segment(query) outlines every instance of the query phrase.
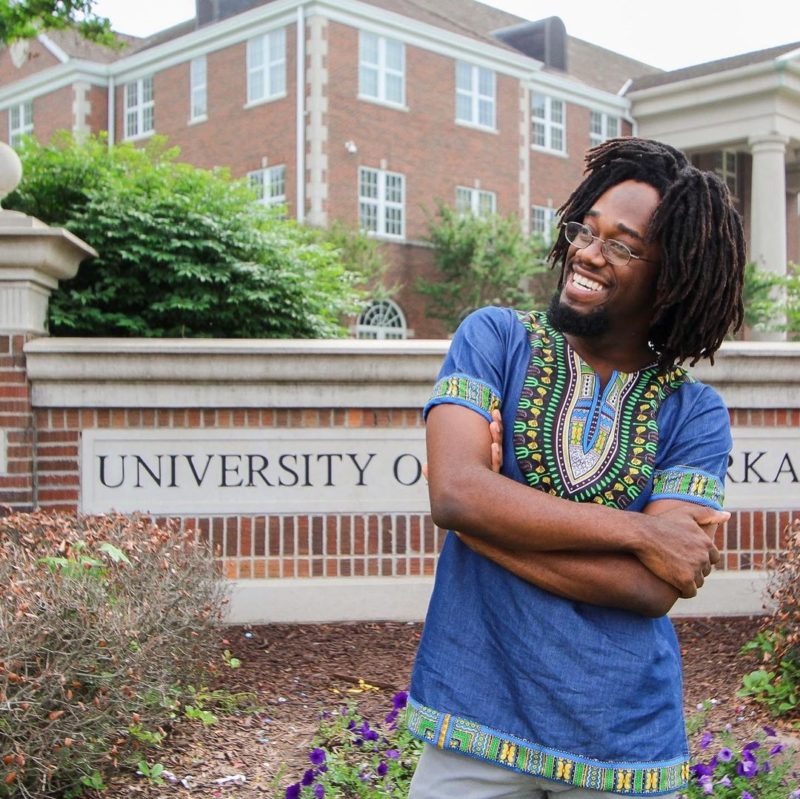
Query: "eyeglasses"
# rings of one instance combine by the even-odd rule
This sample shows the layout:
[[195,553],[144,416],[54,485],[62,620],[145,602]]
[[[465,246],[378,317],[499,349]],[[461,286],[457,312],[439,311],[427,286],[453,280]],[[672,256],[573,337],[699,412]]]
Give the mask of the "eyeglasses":
[[633,253],[627,245],[615,239],[603,239],[594,235],[589,227],[579,222],[571,221],[564,225],[565,236],[568,241],[579,249],[589,247],[595,239],[601,243],[600,248],[602,254],[607,263],[615,267],[625,266],[632,260],[639,260],[655,262],[651,259],[644,258]]

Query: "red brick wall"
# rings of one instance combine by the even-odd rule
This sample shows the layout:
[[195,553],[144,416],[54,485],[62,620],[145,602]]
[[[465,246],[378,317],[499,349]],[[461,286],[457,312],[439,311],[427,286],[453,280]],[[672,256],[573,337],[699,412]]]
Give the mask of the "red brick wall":
[[[8,436],[8,474],[0,476],[0,503],[20,509],[30,509],[34,495],[42,508],[75,511],[79,503],[79,451],[81,431],[98,428],[129,429],[222,428],[263,430],[273,428],[419,428],[422,424],[419,408],[371,409],[354,408],[242,409],[40,409],[31,414],[30,395],[24,379],[23,336],[0,337],[0,421]],[[397,514],[354,513],[277,515],[273,514],[182,516],[183,527],[196,529],[215,546],[225,564],[226,575],[233,578],[331,576],[387,576],[432,574],[444,534],[433,525],[428,514],[419,513]],[[786,527],[800,512],[753,509],[735,511],[727,525],[717,533],[716,542],[723,554],[722,570],[764,570],[771,556],[783,546]],[[756,410],[733,409],[730,417],[735,427],[764,428],[800,426],[800,409]],[[36,488],[31,474],[36,473]]]
[[[358,29],[332,22],[328,26],[329,112],[327,116],[329,145],[328,212],[330,218],[356,223],[358,216],[358,170],[360,166],[379,168],[385,158],[387,170],[406,175],[406,238],[418,239],[426,235],[425,209],[433,210],[435,197],[453,205],[457,185],[472,187],[478,179],[482,189],[496,192],[499,212],[518,213],[520,140],[519,127],[519,89],[517,80],[497,74],[496,109],[497,132],[487,132],[455,123],[455,63],[452,59],[406,44],[406,103],[408,111],[358,99]],[[356,143],[359,151],[351,156],[345,152],[344,143],[350,140]]]
[[0,473],[0,506],[9,506],[18,510],[30,510],[35,503],[33,472],[34,444],[34,427],[30,391],[25,368],[24,345],[29,337],[22,335],[0,334],[0,431],[5,432],[7,463],[5,474]]
[[4,46],[0,52],[0,85],[6,86],[11,83],[55,66],[61,62],[36,39],[30,41],[27,60],[18,68],[12,61],[10,48]]
[[[202,538],[212,541],[224,562],[226,574],[232,578],[335,576],[407,576],[432,574],[441,539],[427,513],[398,514],[355,513],[328,515],[315,514],[182,517],[182,526],[200,531]],[[307,409],[48,409],[35,411],[36,442],[35,467],[37,475],[39,504],[41,508],[73,512],[79,506],[79,451],[81,431],[95,428],[132,429],[184,428],[211,429],[328,428],[419,428],[422,424],[419,409]]]

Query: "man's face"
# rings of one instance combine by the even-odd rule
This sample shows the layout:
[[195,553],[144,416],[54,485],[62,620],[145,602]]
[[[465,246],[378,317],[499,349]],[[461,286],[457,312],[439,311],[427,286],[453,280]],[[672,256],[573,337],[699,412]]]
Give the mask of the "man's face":
[[[646,342],[654,307],[660,248],[654,244],[646,244],[644,239],[651,218],[660,200],[658,192],[648,184],[630,180],[612,187],[600,196],[583,219],[577,221],[588,227],[595,238],[586,247],[570,246],[564,269],[562,288],[551,308],[551,321],[564,332],[580,336],[598,336],[610,332],[628,337],[635,336]],[[601,250],[602,242],[610,239],[624,243],[632,253],[648,260],[633,258],[625,265],[615,266],[609,264]]]

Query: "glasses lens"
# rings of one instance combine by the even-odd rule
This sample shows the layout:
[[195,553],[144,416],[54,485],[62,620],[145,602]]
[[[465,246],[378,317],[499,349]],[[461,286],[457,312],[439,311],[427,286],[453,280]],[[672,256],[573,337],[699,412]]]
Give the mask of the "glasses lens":
[[565,232],[566,238],[572,243],[581,248],[591,245],[593,238],[590,230],[580,223],[576,222],[567,222]]
[[609,239],[604,242],[602,251],[608,262],[614,266],[623,266],[629,262],[632,254],[628,247],[623,243],[613,239]]

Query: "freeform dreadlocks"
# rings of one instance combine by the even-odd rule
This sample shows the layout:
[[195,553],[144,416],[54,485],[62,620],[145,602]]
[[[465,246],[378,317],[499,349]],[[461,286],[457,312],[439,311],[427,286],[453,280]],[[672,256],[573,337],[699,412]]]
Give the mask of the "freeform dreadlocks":
[[679,150],[660,142],[632,137],[611,139],[587,152],[585,178],[559,210],[560,231],[550,253],[552,263],[561,267],[561,287],[569,244],[564,235],[564,223],[573,220],[581,221],[603,192],[623,181],[634,180],[654,186],[661,198],[645,234],[646,241],[660,244],[661,264],[656,285],[655,311],[650,330],[650,342],[659,355],[659,363],[665,366],[691,358],[691,366],[703,357],[711,360],[728,332],[738,330],[743,320],[742,290],[745,260],[744,235],[740,216],[735,208],[726,184],[713,173],[696,169]]

